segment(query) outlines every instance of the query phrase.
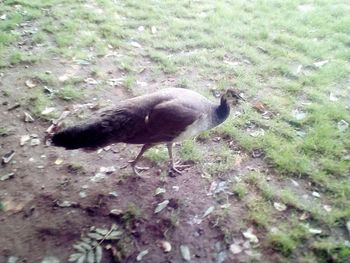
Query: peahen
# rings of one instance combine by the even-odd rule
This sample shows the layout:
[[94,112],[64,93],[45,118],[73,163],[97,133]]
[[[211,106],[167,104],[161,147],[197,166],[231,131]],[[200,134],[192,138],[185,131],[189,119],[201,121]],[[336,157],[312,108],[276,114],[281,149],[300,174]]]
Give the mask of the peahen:
[[140,96],[125,100],[119,103],[113,109],[105,111],[95,118],[80,124],[65,129],[54,134],[51,140],[54,146],[64,147],[69,150],[81,148],[91,150],[106,146],[113,143],[144,144],[136,158],[130,162],[134,172],[137,174],[139,169],[136,165],[146,150],[147,150],[155,145],[163,143],[167,145],[170,161],[171,168],[175,171],[179,173],[178,167],[174,161],[172,149],[174,142],[178,142],[193,136],[201,132],[212,128],[222,123],[228,117],[230,110],[229,101],[236,106],[241,98],[238,92],[229,88],[221,97],[220,104],[215,104],[203,96],[191,90],[179,88],[166,88],[150,94]]

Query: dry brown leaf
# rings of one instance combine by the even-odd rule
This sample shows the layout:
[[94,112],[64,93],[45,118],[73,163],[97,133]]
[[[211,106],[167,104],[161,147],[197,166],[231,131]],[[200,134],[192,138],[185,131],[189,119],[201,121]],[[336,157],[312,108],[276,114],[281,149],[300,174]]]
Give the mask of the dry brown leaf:
[[34,80],[30,79],[29,79],[25,81],[25,85],[30,88],[33,88],[37,86],[37,85]]
[[260,113],[265,113],[267,110],[265,104],[261,103],[263,102],[257,101],[255,103],[254,101],[253,108]]

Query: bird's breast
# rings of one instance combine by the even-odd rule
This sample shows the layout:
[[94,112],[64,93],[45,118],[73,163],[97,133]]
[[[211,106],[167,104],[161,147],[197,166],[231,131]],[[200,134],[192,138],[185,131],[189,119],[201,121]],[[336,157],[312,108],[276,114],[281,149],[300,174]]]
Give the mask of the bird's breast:
[[197,135],[201,132],[209,129],[210,128],[210,124],[208,119],[206,115],[204,113],[200,118],[187,127],[182,133],[173,140],[173,142],[179,142],[195,136]]

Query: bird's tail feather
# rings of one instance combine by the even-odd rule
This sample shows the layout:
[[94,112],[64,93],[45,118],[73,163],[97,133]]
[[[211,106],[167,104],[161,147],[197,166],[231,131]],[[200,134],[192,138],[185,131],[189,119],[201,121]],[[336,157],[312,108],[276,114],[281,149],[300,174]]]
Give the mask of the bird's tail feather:
[[70,150],[81,148],[98,148],[103,147],[109,144],[109,137],[104,134],[106,130],[101,127],[101,122],[93,122],[95,123],[82,124],[70,127],[67,128],[53,135],[51,139],[53,146],[64,147]]

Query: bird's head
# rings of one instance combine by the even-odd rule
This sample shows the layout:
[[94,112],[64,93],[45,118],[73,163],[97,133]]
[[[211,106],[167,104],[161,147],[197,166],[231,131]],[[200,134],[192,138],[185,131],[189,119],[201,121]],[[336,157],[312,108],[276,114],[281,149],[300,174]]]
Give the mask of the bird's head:
[[245,101],[245,99],[241,96],[239,91],[237,90],[231,89],[227,89],[225,93],[223,94],[222,99],[223,100],[230,102],[234,105],[237,105],[241,100]]

